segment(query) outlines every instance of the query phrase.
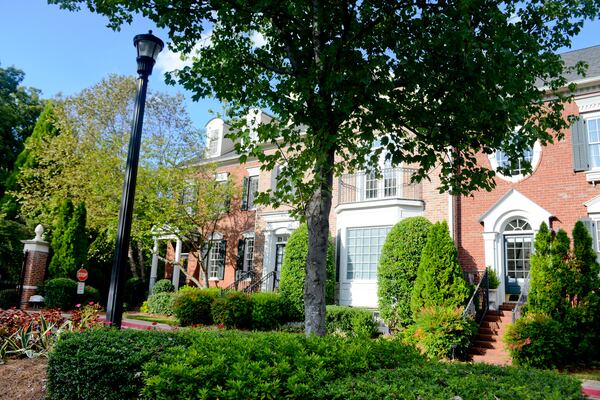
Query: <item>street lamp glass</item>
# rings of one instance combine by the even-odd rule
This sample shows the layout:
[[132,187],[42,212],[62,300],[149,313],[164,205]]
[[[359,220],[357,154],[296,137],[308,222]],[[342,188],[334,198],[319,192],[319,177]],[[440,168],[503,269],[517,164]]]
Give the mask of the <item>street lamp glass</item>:
[[160,39],[153,35],[152,35],[151,30],[149,34],[143,34],[135,36],[134,40],[134,44],[137,49],[137,57],[149,57],[155,60],[160,52],[164,47],[164,43]]

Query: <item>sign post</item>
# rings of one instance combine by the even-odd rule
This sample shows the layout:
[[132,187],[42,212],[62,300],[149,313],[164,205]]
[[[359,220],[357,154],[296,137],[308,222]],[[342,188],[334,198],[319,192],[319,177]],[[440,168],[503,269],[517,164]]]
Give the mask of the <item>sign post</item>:
[[84,294],[85,286],[85,281],[87,280],[88,276],[88,272],[85,268],[80,268],[77,272],[76,277],[77,275],[78,282],[79,280],[77,287],[77,294],[79,295]]

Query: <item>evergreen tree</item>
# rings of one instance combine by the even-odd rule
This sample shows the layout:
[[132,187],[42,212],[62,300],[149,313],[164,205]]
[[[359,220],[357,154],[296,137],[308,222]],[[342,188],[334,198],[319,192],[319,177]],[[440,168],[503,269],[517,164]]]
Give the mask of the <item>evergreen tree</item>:
[[85,205],[83,202],[78,204],[69,223],[66,235],[69,241],[69,248],[71,257],[73,260],[73,264],[69,265],[69,268],[66,272],[68,277],[74,277],[76,272],[79,268],[87,267],[87,258],[89,246],[86,230],[86,218],[87,214]]
[[427,236],[432,224],[425,217],[411,217],[401,221],[390,230],[383,245],[378,268],[378,297],[379,309],[382,317],[390,329],[394,330],[412,323],[411,298],[415,281],[421,258],[421,254],[427,240]]
[[49,270],[50,278],[66,277],[68,276],[64,273],[65,269],[63,267],[68,261],[69,246],[65,239],[65,237],[68,227],[73,215],[73,204],[71,199],[67,197],[61,204],[53,225],[51,243],[53,254],[49,266]]
[[531,256],[530,287],[526,313],[542,313],[561,320],[566,313],[566,291],[567,283],[571,277],[569,270],[569,255],[570,241],[566,232],[562,229],[558,231],[554,239],[544,222],[535,238],[534,246],[537,251]]
[[411,300],[411,310],[414,316],[424,307],[441,306],[457,307],[464,306],[469,298],[471,290],[468,284],[464,279],[461,267],[458,261],[458,253],[454,243],[449,233],[446,221],[434,224],[430,229],[425,246],[423,249]]

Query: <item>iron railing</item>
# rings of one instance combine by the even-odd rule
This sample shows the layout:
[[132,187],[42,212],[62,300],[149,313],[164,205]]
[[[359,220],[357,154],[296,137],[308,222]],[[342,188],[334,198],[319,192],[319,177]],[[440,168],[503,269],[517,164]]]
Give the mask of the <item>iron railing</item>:
[[260,292],[258,291],[267,292],[271,292],[279,290],[279,275],[278,271],[271,271],[264,276],[259,280],[256,281],[243,290],[247,293]]
[[474,319],[476,323],[480,325],[489,309],[489,282],[488,273],[487,270],[476,274],[469,274],[467,280],[474,284],[477,284],[475,289],[469,301],[462,314],[463,318],[470,316]]
[[524,280],[523,286],[521,288],[521,292],[514,308],[512,311],[512,322],[514,322],[521,317],[522,309],[524,305],[528,299],[530,278],[529,277],[530,273],[528,271],[527,276]]
[[250,270],[251,271],[236,271],[236,280],[228,286],[223,289],[225,291],[231,290],[235,290],[244,291],[248,286],[252,285],[255,280],[256,275],[254,271]]
[[422,184],[412,182],[412,178],[415,174],[417,170],[412,168],[386,168],[381,171],[381,174],[362,172],[354,174],[348,174],[342,175],[339,179],[338,204],[396,198],[394,199],[422,200]]

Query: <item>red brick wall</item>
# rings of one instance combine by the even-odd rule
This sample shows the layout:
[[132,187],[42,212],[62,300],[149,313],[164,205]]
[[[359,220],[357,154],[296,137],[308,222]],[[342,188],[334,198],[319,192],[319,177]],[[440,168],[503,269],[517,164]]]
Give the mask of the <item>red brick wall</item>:
[[23,284],[24,287],[21,298],[21,308],[24,309],[28,308],[28,302],[30,297],[36,293],[37,289],[25,288],[28,286],[36,286],[42,283],[44,279],[48,260],[48,252],[29,251],[27,255]]
[[[484,269],[484,242],[482,234],[484,230],[479,221],[480,217],[498,201],[505,193],[514,188],[537,204],[550,212],[554,217],[551,222],[551,229],[564,228],[569,234],[578,219],[587,216],[586,208],[583,204],[594,197],[600,195],[600,188],[586,182],[585,172],[573,172],[571,136],[570,130],[565,132],[564,139],[542,148],[540,161],[537,167],[530,176],[518,183],[508,182],[500,178],[496,178],[497,187],[491,192],[479,191],[474,193],[472,197],[461,197],[457,216],[460,233],[457,237],[461,263],[464,269]],[[574,103],[566,107],[566,114],[577,113],[577,107]],[[490,166],[487,156],[481,154],[478,161],[483,165]]]

